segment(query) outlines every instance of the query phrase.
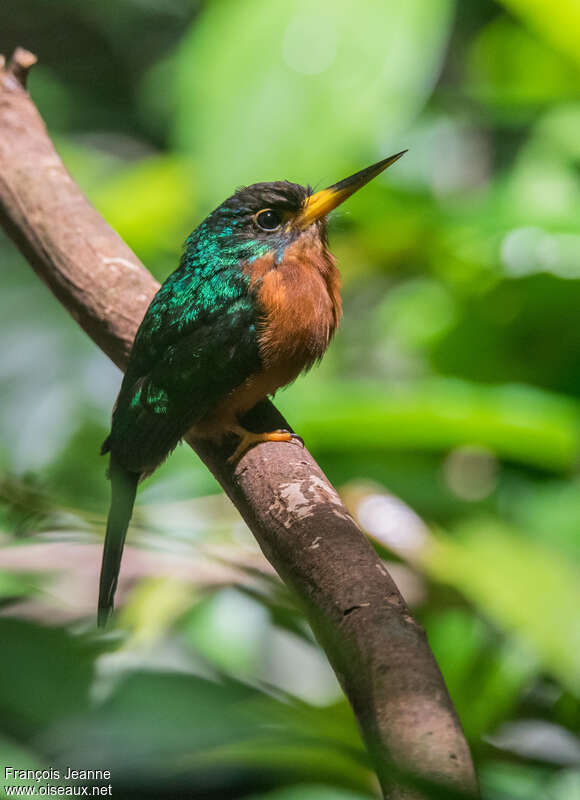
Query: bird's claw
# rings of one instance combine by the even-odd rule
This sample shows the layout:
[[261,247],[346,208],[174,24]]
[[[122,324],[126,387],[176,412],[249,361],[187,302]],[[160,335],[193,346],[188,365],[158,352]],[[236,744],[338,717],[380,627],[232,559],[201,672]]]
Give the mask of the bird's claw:
[[231,464],[234,463],[252,446],[260,443],[269,441],[280,442],[290,442],[296,440],[304,447],[304,440],[299,435],[284,429],[279,429],[275,431],[263,433],[253,433],[242,429],[237,431],[240,436],[240,440],[236,449],[232,455],[226,461]]
[[298,442],[302,447],[304,450],[305,446],[304,439],[299,435],[292,432],[290,432],[291,440],[294,441]]

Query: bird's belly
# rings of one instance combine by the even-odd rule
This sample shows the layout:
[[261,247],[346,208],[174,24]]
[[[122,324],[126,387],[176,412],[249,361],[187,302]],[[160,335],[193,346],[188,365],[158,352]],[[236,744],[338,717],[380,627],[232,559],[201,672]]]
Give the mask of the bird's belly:
[[241,416],[267,397],[274,394],[278,388],[294,380],[300,371],[300,367],[296,365],[285,364],[258,372],[250,376],[240,385],[227,395],[225,399],[214,409],[192,427],[189,433],[195,438],[220,438],[237,427],[239,418]]

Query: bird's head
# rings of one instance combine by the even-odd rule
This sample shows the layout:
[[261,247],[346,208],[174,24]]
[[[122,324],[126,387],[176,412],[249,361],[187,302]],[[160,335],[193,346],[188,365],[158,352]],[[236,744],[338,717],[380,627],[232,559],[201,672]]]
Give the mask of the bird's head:
[[281,260],[287,246],[303,235],[316,236],[326,245],[326,220],[329,213],[367,183],[400,158],[407,151],[402,151],[315,193],[308,187],[286,181],[256,183],[239,189],[210,214],[187,241],[187,248],[195,248],[201,257],[200,249],[206,249],[212,258],[217,258],[226,266],[252,261],[270,252],[274,253],[277,261]]

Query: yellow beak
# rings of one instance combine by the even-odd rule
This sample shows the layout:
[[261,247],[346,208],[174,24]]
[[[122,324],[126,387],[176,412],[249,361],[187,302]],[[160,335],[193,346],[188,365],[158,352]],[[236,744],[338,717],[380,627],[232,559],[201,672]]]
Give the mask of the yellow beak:
[[360,171],[341,181],[308,197],[302,210],[296,218],[294,224],[304,229],[320,218],[324,217],[354,193],[394,163],[408,151],[404,150]]

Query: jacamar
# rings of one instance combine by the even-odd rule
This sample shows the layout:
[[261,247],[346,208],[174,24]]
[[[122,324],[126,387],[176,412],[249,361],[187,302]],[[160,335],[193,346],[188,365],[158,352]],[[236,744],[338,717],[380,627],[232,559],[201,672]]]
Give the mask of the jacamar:
[[113,413],[111,432],[102,446],[102,453],[109,452],[112,493],[100,577],[99,624],[104,624],[112,611],[123,548],[139,481],[158,467],[186,433],[199,438],[218,438],[234,433],[240,441],[229,461],[236,461],[252,444],[269,441],[291,441],[296,435],[284,430],[258,434],[245,430],[238,420],[245,412],[308,369],[323,356],[340,320],[341,305],[339,273],[328,247],[326,220],[328,213],[397,160],[405,150],[316,193],[307,187],[286,181],[254,184],[240,189],[215,209],[188,237],[178,269],[169,276],[154,297],[139,327]]

